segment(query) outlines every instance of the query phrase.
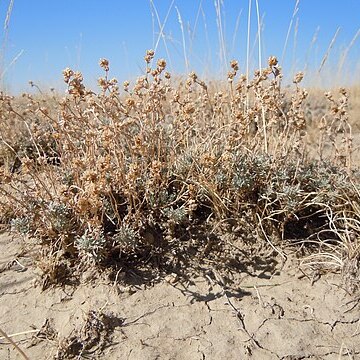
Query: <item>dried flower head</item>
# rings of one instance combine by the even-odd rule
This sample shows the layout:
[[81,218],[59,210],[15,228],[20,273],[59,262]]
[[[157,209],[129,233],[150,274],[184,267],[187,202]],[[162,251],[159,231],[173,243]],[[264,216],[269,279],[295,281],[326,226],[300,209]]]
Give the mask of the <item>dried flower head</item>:
[[157,61],[157,65],[160,70],[164,70],[166,66],[166,62],[165,59],[160,59]]
[[155,53],[154,50],[147,50],[146,54],[144,58],[144,60],[147,61],[145,62],[149,64],[154,57]]
[[198,77],[195,72],[191,72],[189,75],[189,78],[193,80],[194,81],[196,81]]
[[278,62],[277,58],[274,56],[270,56],[268,60],[268,64],[270,67],[277,66]]
[[228,76],[228,81],[231,82],[232,82],[235,76],[235,72],[233,72],[229,71],[228,74],[227,78]]
[[98,79],[98,85],[102,88],[104,89],[108,87],[108,83],[105,78],[101,77],[99,78]]
[[69,68],[65,68],[67,69],[64,69],[62,73],[63,73],[63,77],[66,84],[67,83],[71,80],[70,79],[74,74],[74,72]]
[[123,87],[125,91],[128,91],[129,90],[130,82],[128,81],[124,81],[123,83]]
[[151,50],[147,50],[146,54],[152,57],[154,57],[155,53],[154,50],[150,49]]
[[238,61],[234,60],[233,59],[230,63],[231,68],[235,71],[238,71],[239,70]]
[[293,83],[297,84],[301,82],[304,76],[304,73],[302,72],[298,72],[295,76],[293,80]]
[[347,92],[345,88],[344,87],[340,87],[339,92],[341,95],[346,96],[347,96]]
[[127,98],[126,101],[125,100],[127,106],[129,107],[133,107],[135,104],[135,103],[134,99],[130,98]]
[[83,80],[83,76],[81,72],[77,71],[73,73],[75,74],[73,75],[75,80],[78,82],[82,82]]
[[100,67],[104,69],[105,71],[109,71],[109,61],[107,59],[103,58],[101,59],[100,59],[99,63]]

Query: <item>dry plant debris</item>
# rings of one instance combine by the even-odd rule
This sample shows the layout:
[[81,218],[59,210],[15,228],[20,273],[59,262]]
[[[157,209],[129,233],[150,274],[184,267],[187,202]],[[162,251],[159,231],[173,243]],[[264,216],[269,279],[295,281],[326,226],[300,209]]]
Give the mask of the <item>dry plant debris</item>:
[[59,360],[64,359],[80,358],[88,356],[99,355],[105,347],[110,341],[111,334],[115,328],[122,325],[123,320],[116,317],[112,314],[106,314],[101,311],[91,310],[86,314],[84,322],[80,328],[74,331],[74,334],[66,338],[60,340],[57,353],[55,359]]

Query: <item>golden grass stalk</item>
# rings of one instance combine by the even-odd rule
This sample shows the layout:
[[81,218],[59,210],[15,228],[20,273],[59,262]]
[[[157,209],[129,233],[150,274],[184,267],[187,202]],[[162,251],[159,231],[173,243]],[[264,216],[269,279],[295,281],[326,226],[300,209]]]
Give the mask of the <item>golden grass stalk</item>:
[[262,51],[261,32],[261,27],[260,16],[259,5],[258,0],[256,0],[256,6],[257,20],[257,24],[258,42],[258,68],[260,71],[261,73],[262,69]]
[[284,61],[285,56],[289,38],[290,36],[290,34],[295,17],[299,10],[299,6],[300,0],[296,0],[295,6],[294,9],[289,25],[287,33],[285,40],[282,54],[281,59],[281,63],[285,62]]
[[189,62],[187,52],[187,51],[184,28],[182,18],[179,10],[177,6],[175,6],[176,12],[177,12],[178,22],[180,26],[182,37],[182,44],[184,60],[185,64],[186,72],[189,73]]
[[349,44],[344,51],[341,56],[338,68],[338,73],[341,77],[341,73],[345,62],[351,49],[354,45],[360,35],[360,27],[352,39]]
[[4,27],[3,27],[5,32],[8,31],[10,20],[12,12],[14,1],[15,0],[10,0],[4,23]]
[[7,72],[17,61],[22,55],[24,52],[23,48],[12,60],[9,64],[9,65],[5,67],[2,71],[0,75],[0,82],[4,77]]
[[334,45],[339,32],[341,28],[339,27],[338,27],[327,49],[322,60],[320,65],[318,69],[318,73],[320,73],[327,60],[331,50],[332,49]]
[[227,57],[227,52],[226,48],[225,33],[224,35],[225,29],[223,23],[221,5],[222,7],[222,1],[220,0],[215,0],[214,4],[215,4],[216,15],[216,19],[218,32],[220,49],[220,57],[222,68],[226,68],[224,67],[228,65]]
[[[260,14],[258,0],[256,0],[257,23],[258,33],[258,57],[259,65],[260,75],[262,75],[262,53],[261,46],[262,48],[261,37],[261,31]],[[267,155],[268,152],[268,147],[267,130],[267,126],[265,116],[265,110],[263,105],[263,103],[261,107],[262,123],[264,138],[264,150]]]
[[240,21],[243,9],[241,9],[236,19],[235,28],[233,32],[232,42],[231,53],[233,53],[235,51],[236,39],[238,32],[238,30],[240,25]]
[[191,55],[193,50],[194,41],[196,32],[198,25],[200,16],[202,9],[202,4],[203,0],[200,0],[196,15],[196,16],[192,31],[191,32],[190,38],[189,55]]
[[10,0],[7,11],[3,27],[4,33],[2,41],[2,46],[0,54],[0,70],[1,74],[0,79],[0,83],[2,83],[3,78],[3,74],[7,73],[4,69],[4,65],[5,57],[6,50],[8,37],[9,27],[12,11],[13,10],[14,0]]
[[11,337],[9,337],[0,327],[0,332],[6,340],[8,340],[21,355],[25,360],[30,360],[30,359],[18,345],[13,341]]
[[[249,84],[250,66],[250,46],[251,26],[251,16],[252,0],[249,0],[248,3],[248,10],[247,29],[247,43],[246,62],[246,76],[247,80],[246,84],[248,85]],[[245,108],[248,108],[248,98],[247,101],[247,107]]]
[[[163,22],[161,23],[159,15],[156,7],[153,0],[150,0],[151,8],[155,14],[156,18],[159,28],[159,33],[155,44],[154,45],[154,51],[156,52],[158,49],[159,44],[161,39],[163,40],[164,46],[171,67],[171,59],[166,40],[164,30],[168,19],[174,4],[175,0],[172,0],[172,1],[168,9],[167,13]],[[152,66],[152,61],[151,64]]]
[[309,64],[309,57],[312,50],[318,38],[319,30],[320,32],[320,27],[318,26],[315,31],[313,35],[312,39],[306,53],[305,62],[304,71],[306,74]]
[[[12,338],[14,337],[30,334],[37,333],[41,330],[37,329],[32,330],[24,331],[18,333],[8,334],[7,336],[8,338]],[[0,337],[0,341],[6,339],[6,337],[4,336],[2,337]]]

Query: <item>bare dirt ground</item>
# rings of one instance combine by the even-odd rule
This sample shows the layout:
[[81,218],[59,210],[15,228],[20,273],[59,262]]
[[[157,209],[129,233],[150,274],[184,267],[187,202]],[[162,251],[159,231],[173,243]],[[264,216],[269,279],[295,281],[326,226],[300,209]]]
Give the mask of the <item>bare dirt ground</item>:
[[[111,281],[105,277],[94,280],[91,272],[77,285],[53,288],[43,291],[38,284],[39,272],[32,263],[31,254],[22,252],[21,242],[3,233],[0,237],[0,327],[23,351],[29,359],[66,359],[70,358],[105,359],[207,359],[360,359],[360,296],[350,295],[342,288],[340,274],[326,274],[315,277],[308,276],[300,271],[297,260],[290,256],[284,265],[280,263],[273,266],[261,266],[252,273],[239,273],[230,287],[222,277],[210,269],[207,276],[182,279],[175,275],[168,275],[149,284],[137,280],[135,273],[133,284],[125,285],[120,281]],[[25,359],[5,337],[0,337],[0,359]],[[124,276],[119,272],[117,280]]]

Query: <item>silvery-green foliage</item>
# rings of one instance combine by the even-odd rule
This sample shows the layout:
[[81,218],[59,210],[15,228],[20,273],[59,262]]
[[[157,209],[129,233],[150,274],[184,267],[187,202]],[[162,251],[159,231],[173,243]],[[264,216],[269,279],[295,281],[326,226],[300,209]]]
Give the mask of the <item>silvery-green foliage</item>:
[[185,208],[181,207],[179,207],[174,209],[172,208],[168,208],[163,211],[163,213],[168,219],[170,221],[175,224],[181,224],[185,222],[188,218],[188,214]]
[[106,239],[101,229],[86,229],[83,235],[79,237],[77,237],[75,241],[75,245],[79,251],[81,253],[88,257],[90,261],[98,262],[102,260],[104,253],[104,248],[106,243]]
[[30,229],[29,219],[25,217],[21,217],[13,219],[12,219],[10,223],[11,229],[12,231],[17,232],[21,234],[25,235],[29,233]]
[[51,222],[53,229],[59,232],[61,231],[65,231],[71,224],[70,220],[71,214],[71,213],[67,206],[64,204],[52,201],[48,205],[49,214],[51,218]]
[[129,247],[133,247],[135,246],[138,239],[138,235],[136,231],[127,224],[123,224],[125,225],[121,225],[117,230],[116,233],[113,238],[116,244],[126,248]]

